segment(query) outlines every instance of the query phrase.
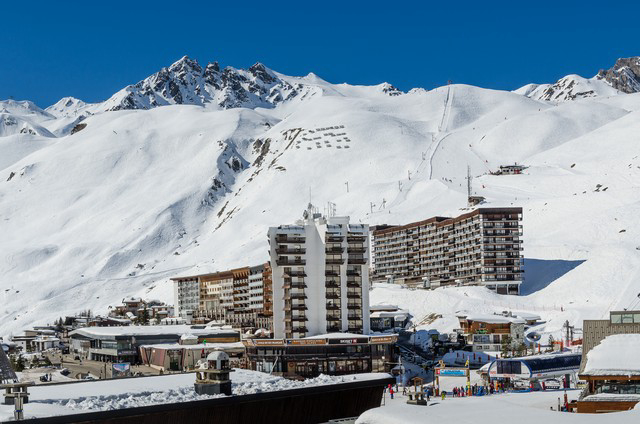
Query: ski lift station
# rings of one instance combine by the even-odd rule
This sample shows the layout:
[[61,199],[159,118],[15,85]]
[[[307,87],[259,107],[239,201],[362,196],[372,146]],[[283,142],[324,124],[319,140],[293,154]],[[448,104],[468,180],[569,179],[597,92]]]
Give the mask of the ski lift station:
[[488,372],[488,376],[492,379],[502,378],[532,380],[551,378],[571,374],[575,374],[580,370],[581,357],[581,353],[559,353],[555,354],[548,354],[506,359],[498,359],[491,363]]

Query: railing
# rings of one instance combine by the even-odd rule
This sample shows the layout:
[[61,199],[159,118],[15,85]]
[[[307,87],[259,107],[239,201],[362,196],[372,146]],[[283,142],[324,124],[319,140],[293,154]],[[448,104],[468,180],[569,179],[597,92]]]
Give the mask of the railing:
[[278,266],[297,265],[305,265],[306,261],[303,259],[292,259],[284,257],[285,258],[277,258],[276,262]]
[[325,270],[325,276],[338,276],[340,275],[338,271],[329,270]]
[[348,263],[353,264],[366,264],[367,262],[367,258],[360,257],[356,257],[356,258],[350,256],[348,259]]
[[339,265],[344,264],[345,259],[343,258],[338,258],[340,259],[334,258],[327,258],[325,262],[327,264],[335,265]]
[[344,248],[342,247],[333,247],[331,248],[327,248],[325,249],[325,253],[330,254],[340,254],[344,252]]
[[307,275],[305,271],[288,271],[290,272],[285,272],[284,275],[286,277],[306,277]]
[[305,243],[305,237],[294,236],[290,236],[281,234],[277,235],[276,236],[276,242],[279,243]]
[[305,254],[307,249],[303,248],[295,248],[283,247],[280,247],[276,248],[276,253],[279,254]]

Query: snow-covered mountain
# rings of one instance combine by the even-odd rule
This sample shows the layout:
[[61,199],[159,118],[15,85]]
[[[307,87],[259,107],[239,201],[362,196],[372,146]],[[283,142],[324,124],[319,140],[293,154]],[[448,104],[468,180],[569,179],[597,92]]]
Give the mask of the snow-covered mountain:
[[635,93],[640,92],[640,57],[618,59],[613,67],[607,70],[600,70],[596,76],[588,79],[574,74],[566,76],[552,84],[528,84],[514,91],[514,92],[534,99],[555,102],[559,102],[592,97],[605,97],[623,93]]
[[[314,75],[291,78],[259,66],[223,78],[224,71],[215,71],[218,90],[204,78],[207,70],[186,59],[120,92],[104,103],[84,104],[69,98],[48,109],[39,119],[29,106],[25,112],[7,108],[6,114],[28,120],[58,137],[17,132],[0,139],[0,335],[88,308],[100,313],[129,294],[173,300],[169,277],[267,261],[267,226],[295,221],[310,199],[319,206],[335,202],[339,213],[370,224],[399,223],[466,211],[466,171],[471,166],[474,192],[487,198],[485,206],[523,206],[527,296],[499,296],[482,289],[442,289],[406,300],[416,317],[422,308],[451,318],[455,309],[502,310],[508,305],[541,313],[547,321],[545,331],[557,331],[565,320],[599,317],[612,307],[627,307],[640,290],[640,230],[636,224],[640,208],[640,151],[640,93],[588,98],[578,102],[550,103],[515,93],[458,85],[401,93],[388,84],[367,87],[329,83]],[[498,165],[516,162],[529,166],[525,174],[516,176],[489,175]],[[382,298],[385,289],[375,289],[372,298]],[[170,82],[183,81],[175,91]]]

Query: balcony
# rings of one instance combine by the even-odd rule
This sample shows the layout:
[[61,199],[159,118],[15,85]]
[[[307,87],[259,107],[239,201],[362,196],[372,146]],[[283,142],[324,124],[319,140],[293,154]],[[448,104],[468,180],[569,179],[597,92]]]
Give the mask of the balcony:
[[280,257],[276,260],[276,264],[279,266],[300,265],[305,265],[306,261],[303,259],[292,259],[285,257]]
[[325,282],[325,287],[328,288],[340,288],[340,282],[336,280],[328,280],[326,281]]
[[360,304],[349,303],[348,305],[347,303],[347,309],[354,310],[362,309],[362,305]]
[[305,243],[305,237],[288,235],[284,234],[278,234],[275,239],[277,243],[293,243],[300,244]]
[[331,333],[334,332],[340,332],[341,330],[340,326],[327,326],[327,332]]
[[327,233],[326,235],[325,242],[330,243],[340,243],[344,240],[344,236],[340,235],[333,234]]
[[308,321],[308,318],[305,316],[307,315],[294,315],[290,317],[286,317],[285,320],[289,319],[293,322],[301,322]]
[[351,243],[351,242],[356,243],[362,243],[366,241],[366,236],[364,235],[349,234],[347,237],[347,241]]
[[288,312],[296,310],[306,310],[308,309],[305,304],[293,304],[289,305],[285,305],[284,310]]
[[346,273],[347,276],[361,276],[361,274],[360,270],[347,270]]
[[347,294],[347,298],[354,299],[360,298],[361,297],[361,293],[357,292],[348,292]]
[[340,299],[340,293],[334,292],[327,292],[325,297],[328,299]]
[[292,289],[290,288],[297,289],[304,289],[308,287],[304,281],[300,282],[295,281],[297,282],[286,281],[286,279],[282,287],[285,289]]
[[327,321],[338,322],[340,321],[340,316],[327,315],[326,318]]
[[325,276],[340,276],[339,271],[335,270],[325,270]]
[[289,271],[284,273],[284,277],[306,277],[307,275],[305,271]]
[[[288,297],[291,299],[307,299],[307,297],[305,293],[303,292],[301,293],[292,293],[288,294]],[[287,298],[285,294],[285,298],[282,299],[285,299]]]
[[325,262],[326,264],[335,265],[340,265],[344,264],[345,259],[343,258],[327,258]]
[[355,257],[349,256],[348,261],[349,264],[359,264],[363,265],[367,263],[367,258],[363,257]]
[[363,246],[348,246],[347,250],[349,254],[350,253],[361,254],[366,252],[366,248]]
[[347,281],[347,287],[352,288],[360,288],[362,284],[360,281]]
[[327,303],[326,305],[326,309],[329,310],[340,310],[340,305],[335,303]]
[[305,248],[294,248],[283,246],[284,247],[280,247],[276,248],[276,253],[279,254],[298,254],[298,255],[307,253]]

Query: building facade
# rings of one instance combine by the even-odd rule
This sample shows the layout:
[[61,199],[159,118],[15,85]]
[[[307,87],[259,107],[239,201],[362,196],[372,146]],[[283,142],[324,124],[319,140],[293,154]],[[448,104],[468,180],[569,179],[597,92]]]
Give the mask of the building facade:
[[522,241],[522,208],[480,208],[455,218],[437,217],[401,226],[382,226],[373,232],[374,280],[385,280],[432,288],[450,285],[482,285],[501,294],[519,294],[523,279],[524,265]]
[[461,313],[457,315],[460,325],[461,333],[466,340],[466,344],[471,346],[473,352],[500,352],[504,344],[510,341],[509,348],[514,350],[524,343],[524,334],[525,320],[521,318],[499,315],[486,315]]
[[187,322],[191,322],[194,312],[198,310],[200,306],[200,284],[198,276],[189,276],[187,277],[172,278],[174,285],[175,315],[182,318]]
[[373,372],[390,372],[391,368],[397,364],[397,356],[394,345],[397,340],[397,335],[379,336],[367,336],[351,334],[334,334],[323,336],[319,336],[303,339],[251,339],[245,340],[247,367],[252,370],[271,373],[278,376],[312,378],[321,374],[332,375],[338,375]]
[[626,334],[640,334],[640,311],[611,311],[609,319],[597,320],[583,320],[582,364],[581,371],[583,371],[586,363],[588,353],[605,338],[611,335]]
[[[190,323],[207,323],[213,321],[218,321],[239,328],[263,328],[271,331],[272,294],[271,289],[271,269],[268,263],[257,266],[240,268],[212,273],[193,276],[172,278],[175,285],[175,303],[178,307],[178,316]],[[198,295],[194,295],[194,287],[198,287]],[[254,300],[252,304],[252,295]]]
[[275,338],[302,338],[319,334],[338,332],[369,334],[369,225],[350,225],[348,217],[325,217],[314,211],[310,205],[303,218],[294,224],[268,228],[272,271],[273,299],[273,322]]

